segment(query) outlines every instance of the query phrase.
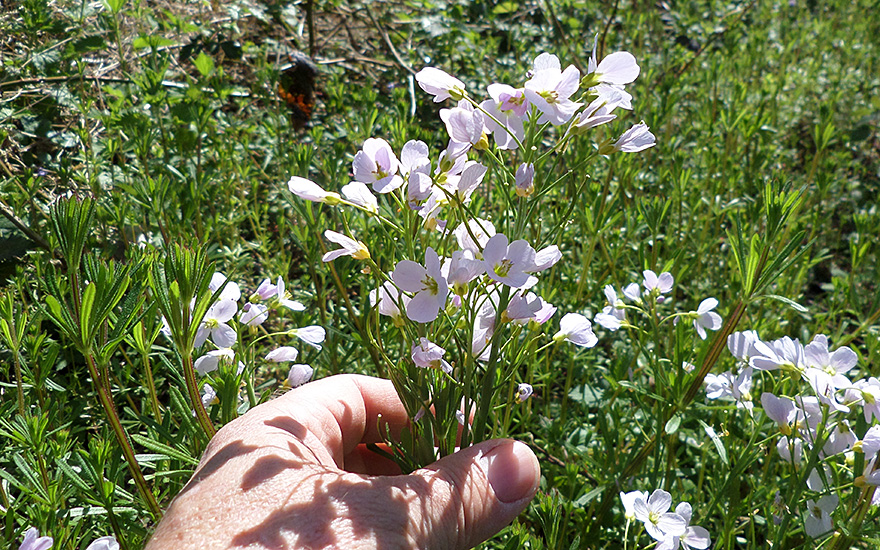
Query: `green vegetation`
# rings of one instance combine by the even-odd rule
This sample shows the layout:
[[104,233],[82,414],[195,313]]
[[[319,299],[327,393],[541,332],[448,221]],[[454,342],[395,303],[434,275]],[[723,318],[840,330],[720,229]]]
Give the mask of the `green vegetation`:
[[[542,488],[529,510],[485,548],[644,548],[653,543],[638,521],[627,523],[619,492],[665,490],[693,507],[693,524],[709,530],[714,548],[872,548],[880,537],[865,453],[819,451],[850,428],[860,440],[880,418],[863,415],[870,393],[835,392],[853,410],[832,415],[826,402],[798,466],[779,458],[780,428],[763,412],[762,392],[791,397],[815,393],[798,364],[778,371],[754,371],[750,411],[729,400],[707,400],[704,377],[742,368],[727,349],[727,335],[753,329],[767,342],[786,336],[804,343],[826,334],[831,348],[850,347],[859,361],[846,375],[853,382],[880,376],[880,46],[880,22],[872,2],[615,2],[603,6],[571,0],[544,2],[249,2],[179,3],[114,0],[84,3],[25,0],[0,12],[0,465],[0,549],[16,548],[31,525],[54,538],[56,548],[84,549],[95,538],[114,533],[123,548],[142,548],[163,509],[189,478],[213,430],[285,390],[286,366],[263,359],[276,346],[293,345],[318,378],[349,371],[391,377],[415,394],[445,383],[438,370],[414,368],[409,347],[426,325],[397,326],[371,308],[369,294],[404,258],[423,264],[428,245],[449,255],[453,239],[423,229],[420,217],[385,194],[380,211],[399,232],[354,209],[297,199],[286,188],[291,175],[307,178],[335,193],[352,180],[352,160],[367,138],[384,138],[398,155],[406,141],[423,140],[435,161],[449,138],[436,105],[413,78],[422,67],[435,66],[462,80],[478,103],[493,81],[520,87],[537,54],[550,51],[585,74],[596,33],[601,57],[622,49],[636,55],[642,74],[629,86],[634,110],[541,158],[536,171],[537,196],[517,202],[511,175],[523,157],[507,151],[475,193],[470,209],[535,246],[558,245],[563,259],[541,275],[536,293],[559,309],[550,322],[515,328],[492,376],[451,338],[444,345],[457,368],[468,362],[494,400],[478,401],[474,438],[511,436],[530,444],[542,461]],[[209,285],[215,270],[240,286],[245,302],[265,279],[283,278],[288,291],[306,310],[275,309],[259,328],[237,324],[236,360],[203,377],[193,371],[194,362],[217,346],[198,344],[198,323],[224,290]],[[588,349],[552,341],[564,313],[598,314],[607,305],[603,289],[642,282],[644,270],[672,273],[675,283],[664,303],[626,301],[629,327],[613,332],[593,324],[599,343]],[[308,123],[277,94],[288,73],[292,51],[308,52],[317,63],[316,106]],[[641,121],[649,124],[658,144],[637,154],[597,155],[597,145]],[[449,413],[435,425],[439,449],[411,442],[404,468],[453,450],[457,424]],[[346,256],[325,264],[326,229],[346,233],[369,245],[370,264]],[[829,494],[838,496],[831,535],[808,535],[812,503]],[[711,296],[725,324],[701,340],[686,315]],[[327,330],[320,351],[289,331],[309,325]],[[563,131],[535,137],[536,156],[551,150]],[[513,399],[519,382],[532,384],[536,393],[521,405]],[[218,403],[201,405],[206,381],[216,390]],[[461,397],[453,389],[445,403],[450,414]],[[457,327],[452,313],[433,332]]]

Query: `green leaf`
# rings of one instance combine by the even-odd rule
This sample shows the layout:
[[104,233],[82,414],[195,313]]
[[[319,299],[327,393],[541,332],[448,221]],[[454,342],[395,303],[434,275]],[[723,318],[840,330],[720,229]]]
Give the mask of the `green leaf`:
[[92,313],[94,306],[96,291],[96,282],[90,281],[86,286],[81,299],[80,320],[80,329],[82,332],[82,341],[87,342],[91,341],[92,332],[91,327]]
[[183,462],[194,466],[198,464],[198,460],[181,450],[175,449],[169,446],[139,434],[133,434],[132,439],[139,444],[150,450],[164,455],[169,458],[179,460]]
[[206,77],[211,75],[214,71],[215,67],[214,63],[211,57],[207,55],[202,51],[194,61],[193,63],[202,76]]
[[706,433],[711,439],[723,462],[726,464],[728,463],[728,458],[724,444],[713,428],[700,419],[697,419]]
[[761,298],[767,298],[776,300],[781,302],[787,305],[793,309],[801,313],[808,313],[808,309],[789,298],[782,296],[774,294],[766,294],[758,297]]
[[126,0],[104,0],[104,5],[110,9],[113,14],[118,14],[122,9],[125,4]]

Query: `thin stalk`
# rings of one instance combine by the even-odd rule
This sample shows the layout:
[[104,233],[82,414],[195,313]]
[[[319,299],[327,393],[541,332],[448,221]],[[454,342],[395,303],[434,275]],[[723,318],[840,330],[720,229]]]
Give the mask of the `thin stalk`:
[[134,452],[127,435],[122,425],[112,400],[105,390],[99,376],[99,372],[92,355],[88,352],[85,356],[89,372],[104,410],[117,439],[139,492],[146,503],[152,516],[156,520],[161,519],[162,513],[153,493],[150,489],[136,460]]
[[160,425],[162,422],[161,408],[158,399],[150,363],[149,359],[147,355],[142,355],[142,360],[146,375],[146,380],[152,408],[154,416]]
[[[17,397],[19,412],[24,419],[25,413],[25,407],[23,393],[23,386],[20,362],[19,357],[17,338],[14,336],[12,337],[16,340],[15,344],[12,348],[14,368],[17,388]],[[13,332],[15,327],[13,327]]]
[[191,352],[182,356],[182,361],[187,389],[191,402],[192,406],[196,413],[197,418],[203,430],[210,440],[216,432],[216,430],[207,413],[199,395],[198,386],[195,376],[195,372],[192,359]]

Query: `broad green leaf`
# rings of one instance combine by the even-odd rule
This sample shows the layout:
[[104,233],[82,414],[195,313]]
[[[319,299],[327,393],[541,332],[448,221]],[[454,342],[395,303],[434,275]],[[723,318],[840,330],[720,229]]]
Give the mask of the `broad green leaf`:
[[215,67],[214,63],[211,57],[206,54],[203,50],[194,61],[193,63],[202,76],[206,77],[211,75],[214,71]]

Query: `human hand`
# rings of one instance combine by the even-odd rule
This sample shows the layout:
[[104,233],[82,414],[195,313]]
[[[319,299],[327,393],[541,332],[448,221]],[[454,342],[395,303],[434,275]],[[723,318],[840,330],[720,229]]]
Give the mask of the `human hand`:
[[492,440],[473,445],[409,475],[400,475],[393,462],[367,450],[365,444],[381,442],[377,420],[379,416],[398,432],[409,420],[391,381],[356,375],[339,375],[312,382],[260,406],[222,428],[210,442],[196,472],[168,509],[145,550],[225,548],[239,547],[300,549],[465,550],[493,536],[524,510],[536,492],[540,475],[538,460],[526,445],[510,440]]

